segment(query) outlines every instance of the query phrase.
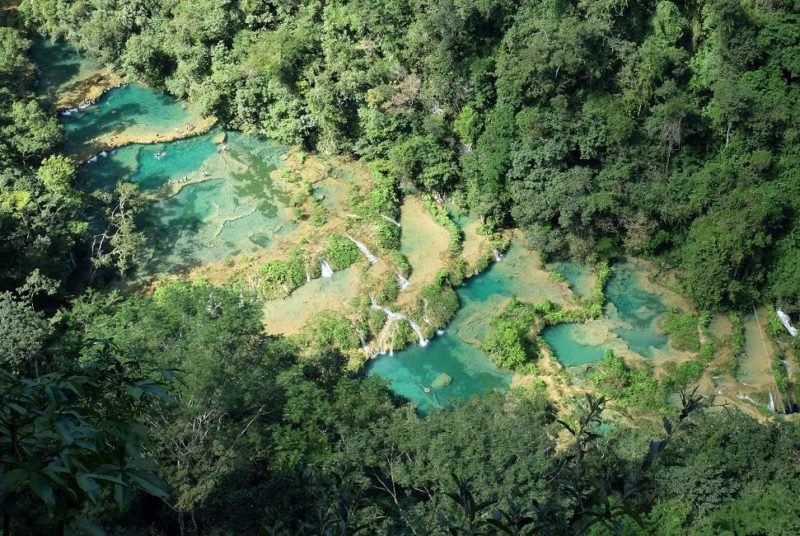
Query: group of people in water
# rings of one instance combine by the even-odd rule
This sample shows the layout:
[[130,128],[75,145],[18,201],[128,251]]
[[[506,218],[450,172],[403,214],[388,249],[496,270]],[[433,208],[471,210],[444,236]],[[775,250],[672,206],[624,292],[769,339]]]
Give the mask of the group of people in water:
[[[172,185],[173,184],[180,184],[188,182],[192,178],[188,175],[184,175],[184,176],[178,179],[168,179],[168,184]],[[210,174],[207,169],[203,168],[202,173],[203,178],[209,178]],[[159,158],[163,157],[167,153],[163,152],[159,152],[161,153],[156,153],[156,157]]]

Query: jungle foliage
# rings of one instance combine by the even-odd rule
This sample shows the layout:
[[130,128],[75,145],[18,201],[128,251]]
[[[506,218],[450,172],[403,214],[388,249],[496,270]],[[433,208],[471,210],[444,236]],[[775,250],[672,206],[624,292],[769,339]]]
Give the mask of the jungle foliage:
[[[326,152],[350,153],[375,163],[398,183],[442,198],[454,193],[491,227],[518,225],[545,255],[602,258],[621,253],[657,256],[682,269],[684,286],[701,310],[747,305],[764,298],[779,301],[789,312],[800,312],[798,217],[800,144],[798,140],[800,19],[796,2],[790,0],[614,1],[398,0],[389,4],[367,0],[277,2],[257,1],[87,1],[23,0],[20,9],[29,26],[47,35],[67,39],[130,77],[162,87],[237,128]],[[58,128],[28,100],[6,107],[7,148],[26,161],[44,153],[58,139]],[[23,36],[7,36],[2,78],[10,79],[23,70],[25,42]],[[20,187],[10,205],[24,207],[30,187]]]
[[[570,415],[558,414],[539,387],[496,393],[421,417],[382,382],[349,369],[342,350],[359,344],[350,320],[324,313],[295,338],[265,337],[258,297],[201,281],[171,281],[144,295],[103,288],[107,275],[124,274],[143,262],[146,246],[134,223],[142,199],[130,184],[91,198],[78,191],[72,162],[57,153],[64,137],[50,103],[38,98],[27,52],[35,33],[69,41],[130,78],[166,89],[233,127],[324,152],[351,153],[374,167],[377,186],[366,194],[369,210],[395,219],[400,191],[422,190],[434,215],[451,231],[451,251],[458,252],[462,236],[439,202],[460,199],[489,232],[517,225],[544,255],[597,259],[601,282],[609,274],[605,260],[621,252],[653,257],[678,268],[685,288],[700,309],[744,308],[769,299],[790,313],[800,312],[800,133],[800,7],[795,0],[618,1],[376,0],[26,0],[0,3],[0,487],[3,534],[326,534],[798,534],[800,482],[800,429],[795,421],[760,422],[733,409],[704,410],[696,397],[683,392],[679,406],[666,398],[698,378],[708,349],[660,378],[609,353],[588,378],[603,397],[577,400]],[[492,324],[486,348],[508,367],[529,362],[537,351],[528,329],[532,312],[551,322],[575,320],[549,304],[534,312],[513,306]],[[317,271],[318,258],[294,257],[260,267],[261,295],[284,295]],[[450,269],[428,288],[418,316],[441,328],[459,306],[454,290],[464,272]],[[352,264],[361,253],[347,238],[332,235],[324,254],[335,270]],[[697,348],[696,318],[674,314],[670,325],[688,348]],[[664,419],[605,423],[606,405]],[[732,315],[735,358],[745,347],[741,316]],[[381,248],[397,247],[398,231],[388,222],[380,236]],[[601,291],[578,314],[594,316],[603,308]],[[366,305],[370,330],[386,319]]]

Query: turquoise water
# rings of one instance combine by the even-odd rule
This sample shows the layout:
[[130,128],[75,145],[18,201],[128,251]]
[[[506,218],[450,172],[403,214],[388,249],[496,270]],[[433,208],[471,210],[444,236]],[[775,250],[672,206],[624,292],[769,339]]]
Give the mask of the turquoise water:
[[206,160],[218,153],[219,146],[212,142],[214,132],[204,135],[168,143],[142,145],[138,144],[129,145],[113,151],[108,158],[99,158],[96,163],[83,166],[80,174],[85,186],[92,189],[112,186],[120,178],[136,183],[144,190],[155,189],[167,184],[168,180],[180,178],[200,170]]
[[62,117],[67,136],[66,148],[68,152],[78,153],[102,141],[109,141],[116,136],[126,136],[135,137],[172,134],[177,129],[184,129],[196,119],[186,108],[184,104],[156,90],[140,85],[133,84],[106,92],[96,104]]
[[[144,190],[152,191],[158,200],[140,218],[138,222],[154,252],[143,273],[170,271],[224,259],[234,255],[252,253],[272,246],[279,237],[296,228],[287,218],[288,196],[271,180],[270,173],[278,167],[285,148],[277,143],[235,133],[228,134],[225,149],[214,141],[221,133],[215,130],[207,134],[169,143],[148,145],[134,144],[115,150],[107,157],[81,167],[80,178],[85,189],[110,188],[119,180],[135,182]],[[184,178],[189,180],[179,186],[170,183]]]
[[[520,247],[514,245],[502,260],[483,273],[473,278],[458,290],[461,307],[444,334],[432,340],[428,347],[413,346],[390,356],[383,356],[373,359],[368,365],[368,375],[377,375],[389,381],[392,390],[415,403],[422,414],[435,407],[445,407],[454,401],[467,399],[492,390],[507,391],[511,381],[511,373],[497,368],[477,346],[485,334],[489,322],[513,295],[525,301],[535,302],[545,299],[560,302],[563,298],[562,286],[548,280],[546,273],[536,269],[537,259]],[[433,382],[442,372],[452,378],[452,384],[433,389]],[[426,387],[430,389],[430,393],[424,392]]]
[[[446,407],[456,401],[478,396],[492,390],[506,391],[511,383],[511,375],[496,368],[479,349],[461,340],[458,336],[447,333],[435,339],[425,348],[415,346],[392,355],[381,356],[372,360],[368,366],[368,375],[377,375],[389,381],[391,389],[396,393],[414,402],[420,412],[424,414],[437,407]],[[453,381],[448,385],[433,388],[434,383],[441,373],[447,374]],[[429,389],[429,393],[425,393],[425,388]]]
[[540,335],[547,342],[560,362],[566,366],[577,366],[585,364],[599,362],[602,358],[605,350],[602,346],[582,341],[587,339],[586,324],[560,324],[545,328]]
[[656,319],[667,311],[667,307],[661,296],[649,291],[643,287],[641,280],[644,273],[628,264],[622,264],[615,267],[613,275],[606,288],[607,298],[614,306],[619,321],[621,325],[614,329],[615,333],[626,342],[631,350],[645,357],[653,357],[654,350],[667,348],[669,338],[655,327]]
[[575,263],[569,262],[558,262],[550,265],[550,268],[568,280],[571,289],[583,298],[591,295],[593,291],[593,279],[589,271],[585,267]]
[[57,93],[67,90],[72,86],[86,80],[99,72],[102,67],[100,63],[95,60],[80,53],[66,43],[38,39],[34,41],[30,54],[31,59],[38,66],[38,73],[39,91],[54,99]]

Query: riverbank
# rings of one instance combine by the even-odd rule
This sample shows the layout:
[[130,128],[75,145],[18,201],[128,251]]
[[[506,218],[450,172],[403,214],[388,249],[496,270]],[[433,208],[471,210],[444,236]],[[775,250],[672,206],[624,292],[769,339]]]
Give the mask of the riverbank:
[[117,149],[132,145],[149,145],[172,142],[205,134],[212,130],[217,124],[217,118],[213,116],[208,116],[196,120],[181,127],[176,127],[168,132],[157,132],[150,134],[144,134],[120,133],[91,139],[88,147],[84,147],[71,155],[76,161],[82,164],[91,163],[92,159],[103,153],[109,153]]
[[[147,270],[176,273],[178,277],[202,277],[214,283],[235,285],[264,299],[264,330],[271,335],[303,337],[334,325],[350,334],[337,342],[356,368],[364,366],[387,375],[401,372],[415,379],[410,392],[437,384],[443,400],[509,386],[541,384],[558,403],[591,389],[570,378],[569,364],[598,362],[602,351],[578,360],[544,349],[535,364],[536,374],[517,372],[512,375],[495,367],[480,347],[491,321],[514,298],[529,304],[547,301],[557,305],[566,322],[587,319],[560,335],[573,345],[566,352],[585,348],[613,350],[630,364],[647,363],[657,377],[666,374],[668,367],[696,359],[696,354],[674,350],[662,328],[664,311],[673,306],[688,310],[688,304],[651,273],[665,274],[635,258],[617,268],[626,279],[612,282],[610,303],[603,309],[603,297],[590,289],[591,275],[576,266],[569,266],[569,277],[556,277],[536,253],[518,246],[523,240],[511,230],[492,237],[484,236],[478,219],[451,215],[459,211],[426,197],[405,196],[401,201],[392,182],[359,162],[310,154],[238,133],[207,133],[215,125],[215,118],[198,118],[187,106],[142,86],[130,86],[109,92],[96,104],[64,116],[76,155],[90,155],[81,173],[102,181],[131,180],[138,183],[155,202],[143,221],[156,229],[157,247],[165,250]],[[385,352],[396,352],[395,359],[376,368],[370,358]],[[97,149],[113,155],[95,160]],[[517,243],[502,256],[503,243]],[[432,376],[430,367],[448,371]],[[757,373],[771,375],[763,366]]]

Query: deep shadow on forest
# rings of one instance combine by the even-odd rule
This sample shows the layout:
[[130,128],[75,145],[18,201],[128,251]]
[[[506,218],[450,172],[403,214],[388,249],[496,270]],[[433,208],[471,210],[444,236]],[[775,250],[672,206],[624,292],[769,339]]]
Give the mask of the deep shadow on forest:
[[[290,340],[263,336],[259,302],[233,289],[177,280],[147,295],[108,289],[140,262],[146,239],[134,223],[147,202],[131,184],[89,194],[75,186],[75,164],[60,152],[65,138],[51,102],[36,95],[36,73],[27,56],[37,35],[65,40],[131,79],[144,81],[219,117],[226,126],[325,153],[344,153],[380,165],[400,191],[422,191],[466,207],[491,230],[521,228],[527,243],[549,257],[596,261],[628,254],[652,259],[677,273],[681,289],[701,312],[743,310],[770,303],[797,317],[800,302],[800,3],[791,0],[635,1],[630,0],[542,1],[479,0],[409,1],[25,0],[0,11],[0,504],[4,534],[611,534],[800,534],[800,427],[790,419],[761,422],[732,408],[709,408],[688,389],[665,410],[666,390],[654,379],[643,381],[618,361],[606,360],[601,394],[572,402],[573,411],[557,413],[540,388],[494,394],[421,418],[380,381],[346,369],[333,329]],[[609,423],[603,410],[625,398],[625,417]]]

